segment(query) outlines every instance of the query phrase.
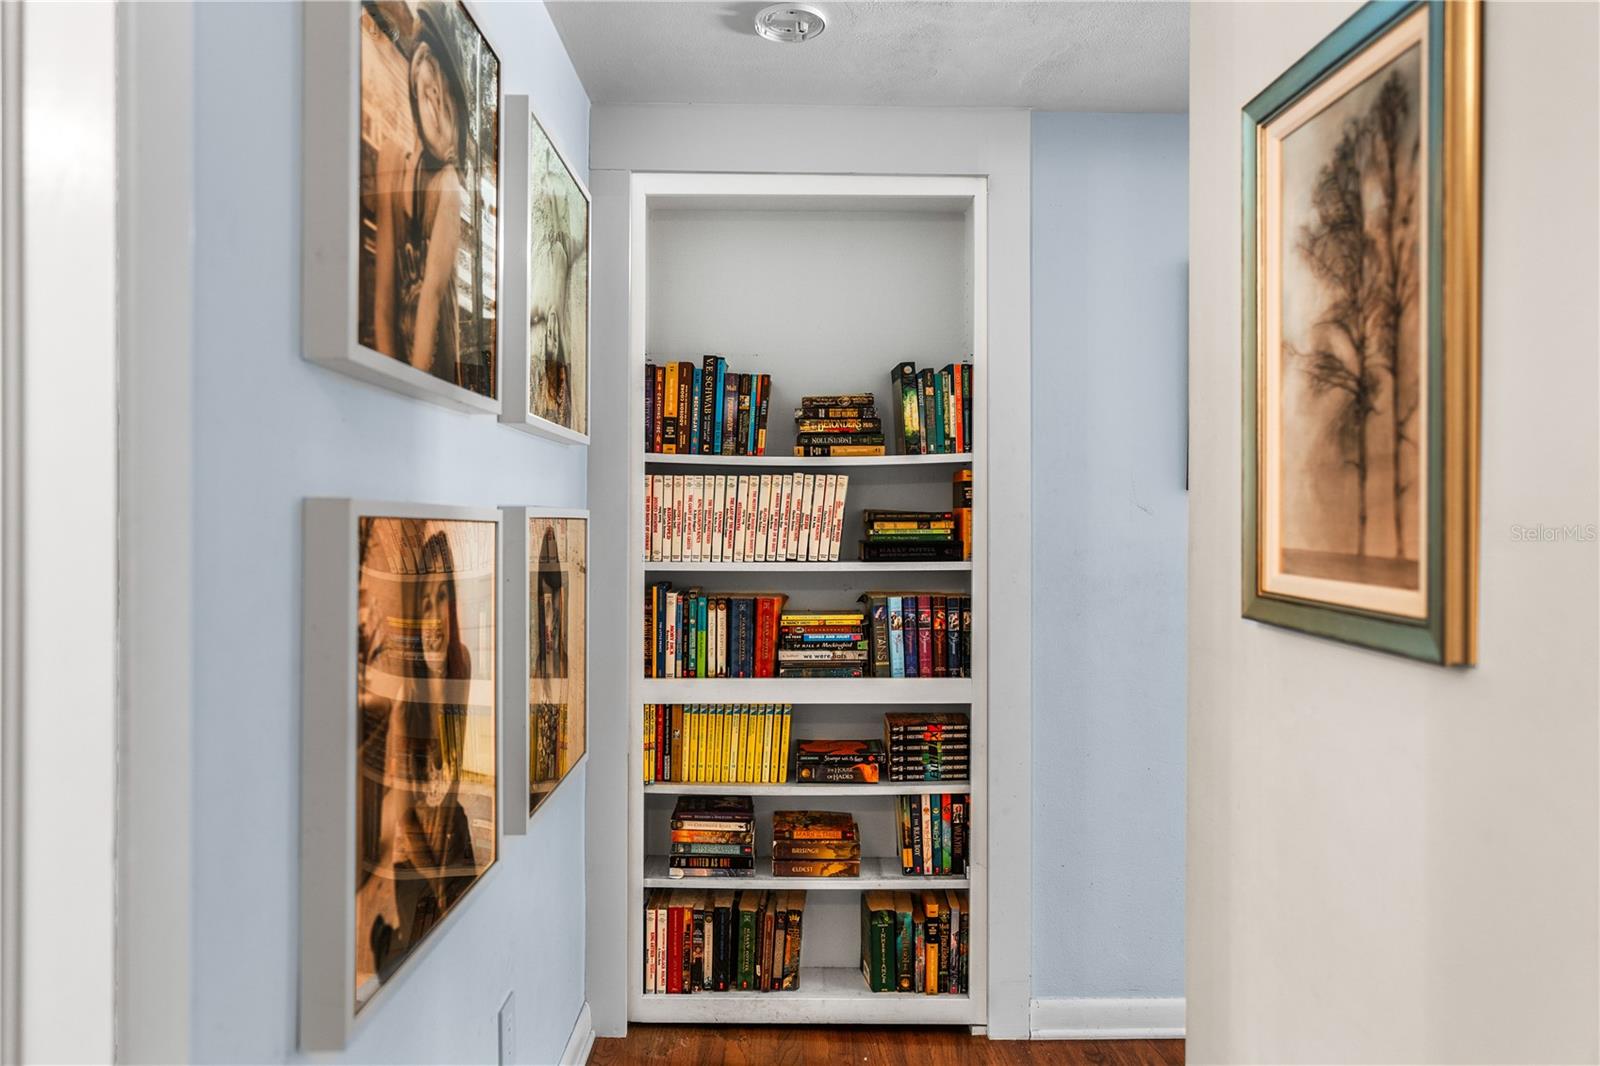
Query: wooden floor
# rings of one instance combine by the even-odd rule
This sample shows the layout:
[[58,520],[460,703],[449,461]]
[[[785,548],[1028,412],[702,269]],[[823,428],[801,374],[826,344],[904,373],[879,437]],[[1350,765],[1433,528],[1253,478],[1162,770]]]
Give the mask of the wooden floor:
[[957,1028],[875,1027],[832,1026],[752,1027],[645,1025],[631,1023],[627,1038],[595,1040],[589,1066],[805,1066],[836,1063],[863,1066],[1017,1066],[1030,1063],[1057,1066],[1184,1066],[1184,1041],[1180,1040],[1057,1041],[990,1041]]

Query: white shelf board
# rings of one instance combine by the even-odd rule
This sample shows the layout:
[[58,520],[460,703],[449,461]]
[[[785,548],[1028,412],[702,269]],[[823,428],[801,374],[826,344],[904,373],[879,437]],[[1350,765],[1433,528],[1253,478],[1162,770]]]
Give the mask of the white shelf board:
[[944,466],[967,465],[973,462],[972,452],[957,453],[869,456],[840,456],[836,457],[765,455],[759,456],[724,456],[716,455],[645,453],[646,468],[677,466],[750,467],[790,467],[801,468],[928,466]]
[[644,562],[645,573],[853,573],[876,572],[972,572],[972,565],[970,561],[911,561],[877,562],[843,561],[813,562]]
[[666,856],[653,855],[645,858],[644,883],[646,888],[669,888],[698,889],[709,887],[743,889],[796,889],[832,891],[966,889],[970,883],[966,876],[908,876],[902,873],[899,861],[880,857],[862,857],[861,874],[856,877],[778,877],[771,875],[772,859],[758,857],[752,876],[708,878],[700,877],[671,878]]
[[909,993],[872,993],[858,969],[845,967],[801,967],[799,988],[785,992],[700,992],[676,995],[633,993],[629,1020],[640,1022],[676,1022],[710,1024],[973,1024],[981,1022],[968,995],[924,995]]
[[739,679],[647,678],[640,681],[642,703],[779,703],[802,704],[887,704],[922,703],[968,704],[974,700],[975,686],[972,678],[870,678],[743,678]]
[[778,784],[764,783],[707,783],[655,782],[644,785],[645,795],[713,795],[786,796],[854,796],[964,794],[971,791],[971,784],[968,780],[920,781],[861,783],[812,783],[790,782]]

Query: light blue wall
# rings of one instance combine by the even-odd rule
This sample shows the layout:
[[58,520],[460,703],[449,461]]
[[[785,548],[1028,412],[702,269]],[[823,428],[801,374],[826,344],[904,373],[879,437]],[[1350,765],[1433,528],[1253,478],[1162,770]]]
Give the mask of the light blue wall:
[[[192,1056],[197,1061],[296,1062],[301,500],[317,494],[481,506],[514,503],[584,506],[586,451],[540,442],[482,416],[460,415],[361,383],[305,362],[300,353],[301,16],[294,3],[195,5],[196,100],[195,131],[195,643],[193,963]],[[582,1005],[584,981],[584,776],[580,770],[541,810],[529,836],[504,840],[498,867],[466,900],[454,928],[403,979],[349,1049],[324,1061],[494,1062],[497,1054],[497,1012],[508,991],[516,990],[519,1059],[540,1064],[557,1060]],[[474,8],[501,60],[505,92],[529,94],[537,114],[573,161],[587,170],[589,103],[542,4],[484,3]]]
[[1033,563],[1034,997],[1181,997],[1184,969],[1186,398],[1187,121],[1184,115],[1038,113],[1033,116]]

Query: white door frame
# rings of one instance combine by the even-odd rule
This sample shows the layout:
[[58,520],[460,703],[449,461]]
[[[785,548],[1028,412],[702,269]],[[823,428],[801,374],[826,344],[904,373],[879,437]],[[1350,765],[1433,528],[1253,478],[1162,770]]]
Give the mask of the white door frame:
[[186,4],[48,3],[0,3],[0,172],[0,593],[0,1061],[186,1061],[189,1021],[191,453],[193,8]]
[[7,191],[5,286],[6,447],[6,693],[13,743],[7,746],[9,884],[7,961],[16,968],[7,995],[14,1010],[5,1038],[20,1061],[110,1061],[114,1052],[117,559],[116,8],[109,4],[62,5],[30,2],[5,13],[8,48],[4,186]]

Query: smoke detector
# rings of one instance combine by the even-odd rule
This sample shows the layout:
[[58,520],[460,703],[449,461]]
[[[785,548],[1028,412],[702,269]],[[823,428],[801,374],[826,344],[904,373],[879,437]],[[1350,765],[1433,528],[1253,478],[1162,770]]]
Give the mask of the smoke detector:
[[826,21],[821,11],[812,6],[804,4],[784,4],[780,3],[763,8],[755,17],[755,28],[759,36],[768,40],[781,43],[802,43],[821,35],[825,28]]

